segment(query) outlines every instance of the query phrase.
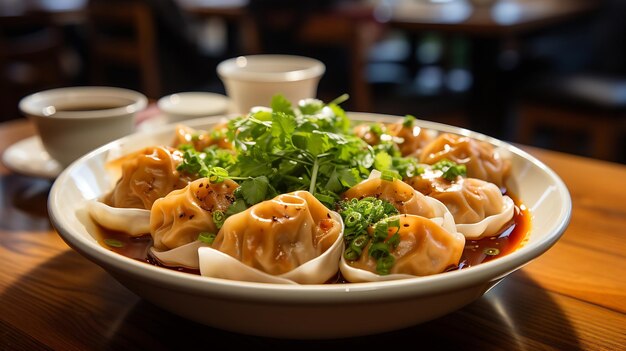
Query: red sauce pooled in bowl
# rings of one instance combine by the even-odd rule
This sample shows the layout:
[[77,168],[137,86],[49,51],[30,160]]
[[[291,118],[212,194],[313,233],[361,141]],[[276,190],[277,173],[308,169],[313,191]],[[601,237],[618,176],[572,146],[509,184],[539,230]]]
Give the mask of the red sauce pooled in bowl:
[[[527,208],[514,196],[507,194],[515,201],[515,213],[509,224],[505,226],[498,235],[478,240],[466,240],[465,247],[459,265],[452,267],[446,271],[457,270],[488,262],[508,254],[523,246],[531,227],[530,214]],[[125,233],[113,231],[100,227],[96,237],[100,245],[121,255],[146,263],[177,271],[200,275],[199,270],[179,267],[170,267],[164,266],[148,255],[149,249],[152,245],[152,237],[148,235],[137,237],[132,237]],[[339,273],[335,276],[326,283],[347,283]]]

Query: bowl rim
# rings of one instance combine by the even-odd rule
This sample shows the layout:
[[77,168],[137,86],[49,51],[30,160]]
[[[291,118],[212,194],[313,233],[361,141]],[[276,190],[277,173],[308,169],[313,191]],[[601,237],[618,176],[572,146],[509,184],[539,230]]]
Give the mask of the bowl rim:
[[[222,80],[228,80],[230,79],[240,81],[273,83],[276,82],[292,82],[301,81],[314,78],[321,78],[326,69],[324,63],[314,58],[304,56],[277,54],[256,54],[254,55],[244,55],[235,57],[222,61],[217,66],[217,73]],[[278,62],[297,64],[301,67],[283,71],[276,71],[272,70],[268,71],[250,70],[244,69],[253,64],[263,66],[265,62],[276,66]]]
[[[287,285],[247,282],[200,276],[166,269],[134,260],[106,249],[96,242],[81,235],[79,228],[63,226],[63,215],[59,206],[63,202],[62,189],[72,173],[88,160],[132,139],[163,133],[174,128],[174,124],[168,124],[150,131],[138,132],[111,142],[87,154],[75,161],[61,173],[52,186],[48,200],[48,209],[51,221],[61,237],[67,244],[87,258],[103,267],[115,276],[122,273],[152,285],[202,296],[210,296],[233,300],[244,299],[258,302],[284,304],[339,304],[381,301],[392,298],[407,299],[465,288],[498,280],[529,263],[552,247],[563,234],[571,218],[572,203],[568,189],[559,176],[550,168],[533,156],[511,144],[470,130],[430,121],[417,120],[420,127],[455,133],[490,142],[497,147],[501,146],[532,163],[550,178],[563,202],[552,230],[539,240],[528,242],[524,246],[505,256],[483,264],[445,273],[399,280],[375,282],[337,284]],[[376,113],[347,112],[351,119],[396,121],[403,117]],[[198,127],[223,120],[227,116],[213,116],[185,121],[186,125]]]
[[[183,91],[163,96],[157,100],[156,104],[158,108],[162,113],[187,116],[192,117],[199,117],[221,115],[227,112],[230,101],[226,95],[211,92],[197,91]],[[196,104],[200,101],[200,108],[183,110],[178,108],[183,101],[188,99],[195,100]],[[177,99],[179,101],[172,101]]]
[[[55,88],[37,92],[26,96],[21,99],[18,104],[20,110],[28,116],[38,118],[83,120],[88,119],[106,119],[125,118],[129,115],[133,114],[146,108],[148,104],[148,98],[140,92],[124,88],[108,86],[73,86],[67,87]],[[94,97],[98,97],[127,99],[128,103],[122,106],[97,110],[73,111],[67,111],[55,112],[48,114],[43,111],[41,103],[47,100],[62,97],[76,98],[85,97]]]

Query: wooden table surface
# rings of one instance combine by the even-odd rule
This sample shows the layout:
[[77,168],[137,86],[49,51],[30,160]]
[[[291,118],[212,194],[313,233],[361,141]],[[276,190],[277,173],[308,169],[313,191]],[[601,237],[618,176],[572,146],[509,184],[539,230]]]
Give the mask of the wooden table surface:
[[[567,184],[573,198],[573,214],[571,223],[560,241],[545,254],[505,279],[480,299],[460,310],[436,320],[391,333],[358,338],[327,341],[294,341],[258,338],[221,331],[191,322],[164,311],[139,298],[121,285],[99,267],[72,250],[60,238],[51,226],[47,214],[46,203],[51,181],[15,174],[0,164],[0,350],[28,350],[51,349],[61,350],[124,349],[161,350],[193,345],[208,349],[220,345],[255,347],[292,347],[315,350],[337,348],[386,347],[411,343],[420,347],[428,345],[437,349],[518,350],[618,350],[626,347],[626,166],[532,148],[524,148],[557,172]],[[13,143],[34,133],[32,126],[25,120],[0,123],[0,153]]]

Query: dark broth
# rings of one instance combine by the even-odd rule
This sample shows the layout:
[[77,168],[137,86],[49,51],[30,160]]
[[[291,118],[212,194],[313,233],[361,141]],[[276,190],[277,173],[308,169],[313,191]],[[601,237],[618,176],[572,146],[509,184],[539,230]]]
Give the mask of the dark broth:
[[[448,271],[457,270],[473,266],[493,260],[508,254],[523,246],[530,230],[530,215],[527,208],[514,196],[508,194],[514,201],[516,206],[514,216],[507,226],[496,236],[477,240],[467,240],[459,265],[448,269]],[[152,245],[152,239],[150,235],[138,237],[132,237],[122,232],[118,232],[99,227],[99,231],[96,236],[100,245],[121,255],[146,263],[182,272],[199,275],[199,270],[177,267],[166,267],[155,260],[147,253]],[[339,273],[331,279],[327,283],[347,283]]]
[[102,103],[98,104],[88,104],[86,103],[84,104],[60,105],[54,106],[56,112],[66,112],[91,111],[104,110],[118,108],[126,106],[122,104],[106,104]]

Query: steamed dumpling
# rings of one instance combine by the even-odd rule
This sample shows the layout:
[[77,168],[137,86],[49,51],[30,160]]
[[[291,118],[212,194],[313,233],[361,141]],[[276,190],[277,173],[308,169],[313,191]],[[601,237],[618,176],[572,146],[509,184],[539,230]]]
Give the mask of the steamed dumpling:
[[491,144],[463,136],[448,133],[444,133],[423,148],[420,158],[420,162],[428,164],[434,164],[442,160],[447,159],[456,163],[465,165],[467,170],[467,177],[476,178],[496,184],[499,187],[503,187],[506,180],[510,172],[510,161],[503,158],[500,154]]
[[407,180],[407,182],[429,196],[441,201],[449,210],[453,216],[458,230],[468,238],[475,239],[496,235],[513,218],[515,206],[513,200],[507,196],[503,196],[499,188],[494,184],[475,178],[465,178],[459,177],[453,182],[440,178],[429,179],[418,176]]
[[150,232],[153,238],[153,247],[158,251],[174,249],[195,241],[201,232],[217,233],[218,229],[213,219],[213,214],[217,211],[225,212],[234,200],[233,192],[239,186],[234,181],[227,179],[219,183],[212,183],[206,178],[201,178],[190,183],[183,189],[176,190],[155,202],[151,209],[150,222]]
[[433,130],[426,129],[413,125],[405,125],[402,121],[388,126],[388,133],[395,139],[402,156],[410,156],[419,157],[422,149],[436,138],[437,132]]
[[222,278],[262,282],[285,283],[323,283],[338,272],[338,262],[343,249],[343,223],[339,214],[328,209],[311,194],[305,191],[298,191],[280,195],[273,199],[256,204],[245,211],[228,217],[210,248],[200,248],[200,267],[202,275]]
[[451,267],[457,266],[461,257],[465,243],[464,235],[456,232],[454,225],[445,224],[419,216],[403,214],[388,218],[390,220],[399,219],[399,228],[390,228],[388,232],[390,237],[397,231],[400,239],[398,245],[389,251],[395,262],[387,275],[381,275],[377,273],[377,262],[369,253],[371,242],[366,246],[358,260],[348,261],[342,256],[340,266],[342,275],[350,282],[362,282],[401,279],[419,276],[425,276],[444,272]]
[[108,229],[125,233],[131,236],[143,236],[150,232],[150,210],[131,208],[118,208],[109,206],[95,199],[86,202],[86,207],[89,214],[92,219],[101,226]]
[[401,214],[411,214],[418,215],[430,218],[434,217],[435,215],[432,205],[424,195],[418,192],[409,185],[400,180],[396,179],[389,181],[380,178],[380,172],[374,170],[369,178],[347,190],[343,196],[346,199],[362,199],[366,197],[373,197],[390,202]]
[[122,174],[111,192],[105,197],[103,202],[111,207],[150,209],[154,201],[166,195],[174,190],[182,188],[187,185],[189,179],[181,175],[176,169],[177,165],[182,161],[182,155],[180,151],[168,147],[152,146],[132,153],[115,162],[121,164]]
[[175,137],[173,145],[175,147],[184,144],[191,144],[198,151],[203,151],[207,146],[216,145],[220,148],[225,149],[232,149],[232,143],[228,142],[226,138],[227,126],[227,122],[223,122],[216,125],[209,131],[199,130],[180,124],[176,126]]

